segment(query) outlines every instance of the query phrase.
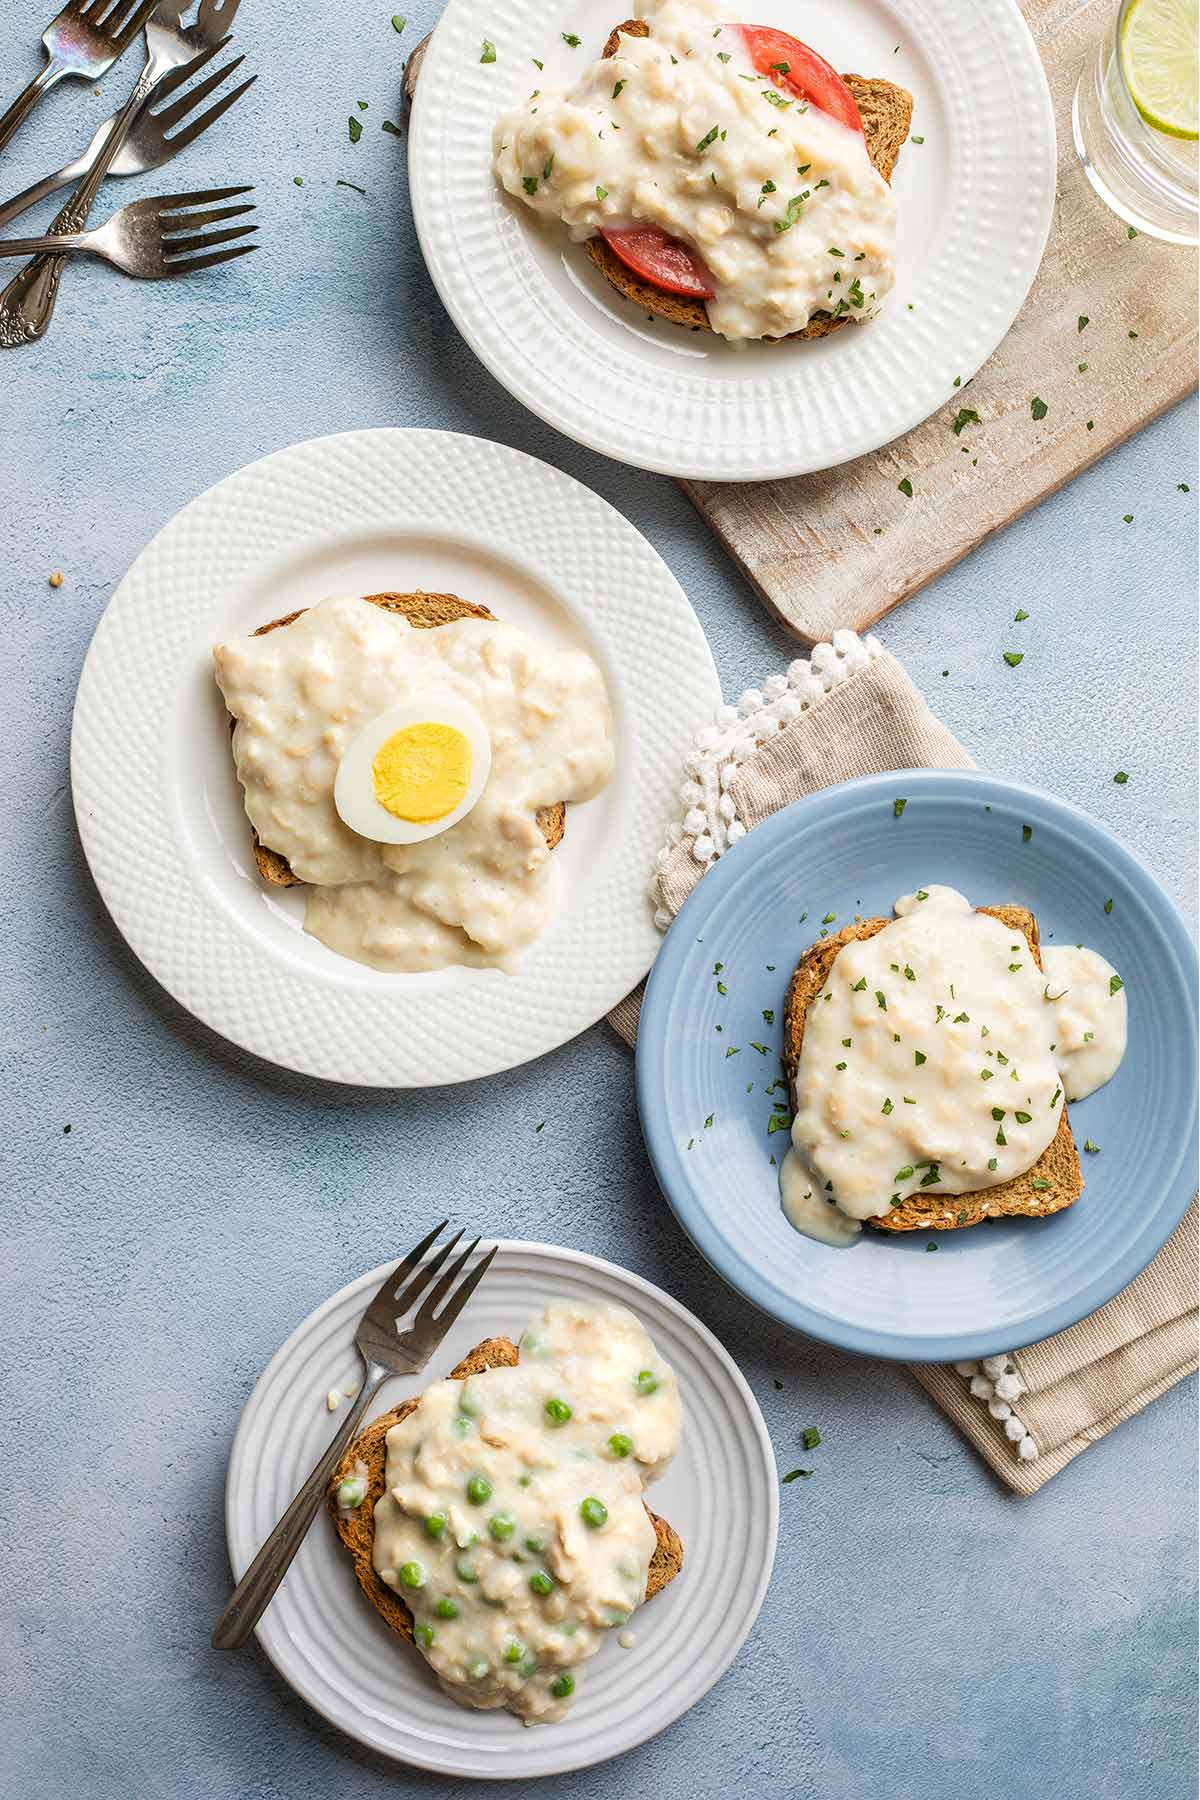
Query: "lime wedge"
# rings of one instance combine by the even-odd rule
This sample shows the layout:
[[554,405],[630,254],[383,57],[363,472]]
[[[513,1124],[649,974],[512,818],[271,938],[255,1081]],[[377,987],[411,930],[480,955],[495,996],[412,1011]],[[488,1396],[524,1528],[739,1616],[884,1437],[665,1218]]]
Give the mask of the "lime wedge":
[[1135,0],[1125,17],[1121,43],[1122,58],[1131,96],[1140,114],[1150,126],[1174,138],[1194,140],[1200,135],[1200,0]]

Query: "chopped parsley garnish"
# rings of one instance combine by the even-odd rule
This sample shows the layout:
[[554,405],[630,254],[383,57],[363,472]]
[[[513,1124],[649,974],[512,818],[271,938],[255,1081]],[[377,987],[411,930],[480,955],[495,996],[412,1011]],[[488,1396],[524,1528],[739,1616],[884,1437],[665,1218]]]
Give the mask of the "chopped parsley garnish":
[[555,156],[552,151],[547,158],[543,168],[542,175],[543,180],[548,181],[551,175],[554,166]]
[[597,185],[595,190],[597,202],[601,202],[608,196],[608,190],[601,185]]
[[1085,1139],[1083,1147],[1085,1151],[1090,1154],[1094,1154],[1099,1153],[1100,1147],[1089,1138]]
[[784,1114],[773,1114],[768,1123],[768,1136],[779,1130],[789,1130],[792,1122],[790,1115]]
[[719,132],[719,127],[715,124],[702,139],[696,144],[696,150],[698,153],[702,152],[717,139]]
[[980,1079],[985,1080],[993,1079],[995,1071],[988,1069],[984,1069],[980,1071]]
[[814,1427],[808,1427],[802,1431],[802,1445],[807,1450],[812,1450],[821,1443],[821,1435],[819,1429]]
[[536,194],[538,183],[536,176],[527,176],[522,178],[522,185],[526,194],[531,195]]
[[971,423],[980,424],[981,420],[979,414],[974,409],[960,408],[951,428],[955,435],[960,435],[966,425]]
[[358,143],[362,135],[362,125],[360,120],[353,116],[348,117],[348,130],[350,143]]
[[887,1011],[887,1003],[885,995],[881,990],[875,990],[875,997],[880,1010]]
[[1007,665],[1014,668],[1022,662],[1024,653],[1011,651],[1007,651],[1003,653],[1003,659]]
[[1114,902],[1111,897],[1104,902],[1103,911],[1107,914],[1111,914]]
[[915,1066],[920,1066],[926,1063],[927,1059],[925,1054],[919,1051],[915,1051],[914,1055],[915,1059]]
[[730,53],[722,52],[717,52],[717,58],[724,63],[728,63],[731,59]]
[[762,1018],[768,1025],[773,1025],[775,1018],[775,1014],[773,1009],[762,1009]]
[[929,891],[921,889],[916,891],[916,899],[919,901],[926,901],[929,897]]
[[1023,622],[1031,616],[1028,611],[1022,608],[1017,611],[1014,616],[1014,622]]
[[624,79],[619,79],[615,84],[612,93],[612,98],[615,99],[618,97],[626,83]]
[[1110,979],[1109,986],[1110,998],[1123,989],[1124,984],[1119,975],[1114,974]]
[[789,109],[793,103],[785,98],[773,87],[768,86],[762,92],[762,97],[779,109]]
[[1035,1190],[1048,1190],[1051,1185],[1048,1180],[1041,1178],[1033,1179],[1032,1186]]
[[785,232],[793,226],[800,217],[807,193],[795,195],[788,200],[783,218],[774,221],[774,226],[777,233]]
[[392,15],[391,20],[392,27],[398,34],[404,31],[406,23],[406,18],[401,15]]
[[1125,785],[1129,778],[1127,772],[1120,770],[1114,774],[1113,779],[1114,783],[1121,785]]
[[813,1471],[810,1469],[796,1467],[782,1477],[783,1484],[788,1484],[799,1478],[806,1478],[811,1476]]
[[851,990],[853,992],[865,991],[868,984],[864,975],[859,981],[852,985]]
[[1035,422],[1042,420],[1048,413],[1048,405],[1038,396],[1034,396],[1031,402],[1031,415]]
[[926,1244],[925,1249],[926,1253],[938,1252],[939,1247],[938,1245],[934,1240]]
[[912,1165],[906,1165],[895,1172],[893,1179],[900,1181],[906,1180],[912,1177],[915,1171]]
[[897,485],[900,492],[909,498],[913,497],[913,489],[911,481],[906,477],[900,480]]
[[762,1055],[767,1055],[768,1051],[766,1046],[757,1042],[751,1041],[750,1047]]
[[386,133],[397,136],[402,136],[401,128],[391,120],[385,119],[381,123],[381,129]]
[[725,1056],[726,1060],[740,1053],[739,1047],[731,1046],[726,1049]]
[[581,40],[578,35],[564,32],[560,34],[563,42],[569,47],[576,48],[580,46]]
[[1077,322],[1077,331],[1081,334],[1090,322],[1088,315],[1079,315]]
[[1028,824],[1022,824],[1022,840],[1027,843],[1032,840],[1033,832],[1033,828]]
[[925,137],[922,135],[914,135],[910,137],[910,142],[916,145],[923,145],[925,141]]
[[835,1069],[839,1072],[844,1072],[848,1067],[847,1062],[843,1061],[835,1064]]
[[908,803],[906,797],[900,797],[893,800],[893,812],[895,817],[901,817]]
[[884,1115],[890,1115],[894,1109],[893,1104],[890,1098],[886,1098],[880,1111]]
[[715,1114],[710,1114],[706,1119],[704,1128],[707,1129],[711,1128],[714,1122]]
[[822,919],[821,923],[826,925],[836,921],[836,914],[832,912],[828,912]]
[[484,39],[482,43],[480,59],[481,64],[496,63],[496,47],[490,40]]
[[1030,1113],[1018,1110],[1014,1113],[1014,1117],[1017,1122],[1023,1124],[1031,1122],[1032,1116]]

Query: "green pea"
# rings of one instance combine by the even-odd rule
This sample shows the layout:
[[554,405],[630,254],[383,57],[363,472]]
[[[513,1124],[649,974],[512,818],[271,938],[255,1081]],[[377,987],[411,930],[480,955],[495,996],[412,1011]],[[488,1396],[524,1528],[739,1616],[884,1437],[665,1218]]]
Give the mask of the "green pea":
[[511,1516],[505,1513],[497,1513],[490,1517],[488,1523],[489,1533],[494,1540],[500,1542],[506,1541],[512,1537],[515,1527],[515,1523]]
[[532,1483],[533,1477],[529,1474],[524,1474],[519,1479],[519,1485],[524,1488],[528,1488]]
[[559,1398],[551,1398],[545,1404],[544,1410],[549,1424],[555,1427],[561,1426],[568,1422],[573,1415],[573,1409],[566,1401]]
[[424,1522],[424,1530],[427,1535],[435,1539],[441,1537],[445,1531],[447,1522],[446,1515],[438,1511],[427,1516]]
[[414,1631],[414,1638],[419,1647],[425,1650],[431,1648],[435,1640],[435,1634],[433,1628],[427,1624],[419,1624]]
[[508,1639],[502,1650],[502,1660],[506,1663],[513,1664],[520,1663],[525,1656],[524,1646],[518,1639]]
[[539,1553],[545,1548],[545,1542],[543,1538],[539,1536],[532,1536],[524,1538],[524,1548],[535,1554]]
[[568,1697],[573,1693],[575,1686],[574,1678],[569,1672],[565,1672],[550,1684],[550,1694],[557,1699],[563,1699]]
[[654,1373],[649,1370],[640,1370],[635,1377],[635,1384],[636,1390],[640,1396],[646,1397],[651,1395],[657,1391],[658,1381]]
[[492,1484],[485,1477],[476,1475],[468,1479],[467,1486],[467,1495],[470,1502],[476,1505],[481,1505],[485,1503],[491,1498],[493,1491]]
[[401,1565],[398,1572],[399,1579],[402,1585],[411,1589],[420,1589],[426,1584],[427,1574],[424,1565],[416,1561],[408,1561]]
[[464,1414],[458,1413],[451,1423],[452,1432],[457,1436],[464,1437],[472,1432],[474,1428],[473,1421]]
[[529,1330],[523,1335],[519,1342],[519,1349],[522,1356],[533,1358],[541,1358],[545,1352],[545,1346],[543,1336],[534,1330]]
[[608,1518],[608,1510],[602,1501],[592,1495],[582,1501],[579,1509],[581,1517],[586,1525],[593,1529],[598,1529],[606,1523]]
[[478,1417],[483,1409],[478,1393],[472,1388],[469,1382],[463,1385],[459,1400],[459,1409],[461,1413],[471,1418]]
[[553,1579],[547,1572],[539,1570],[534,1572],[529,1578],[529,1587],[534,1594],[544,1597],[552,1592],[555,1584]]
[[347,1477],[339,1484],[336,1495],[338,1507],[347,1510],[353,1510],[360,1506],[366,1494],[366,1482],[360,1477]]
[[434,1610],[437,1616],[443,1619],[452,1620],[458,1617],[460,1612],[459,1604],[452,1598],[447,1596],[439,1599],[435,1604]]
[[633,1449],[632,1439],[624,1433],[615,1433],[607,1440],[607,1446],[610,1453],[614,1458],[619,1459],[627,1457]]
[[466,1664],[466,1673],[469,1680],[474,1681],[482,1681],[490,1672],[490,1666],[486,1659],[480,1656],[472,1656]]
[[520,1666],[520,1673],[523,1678],[527,1678],[537,1671],[538,1666],[537,1657],[531,1654],[525,1657]]
[[457,1559],[455,1565],[455,1570],[459,1579],[465,1583],[470,1584],[478,1581],[478,1575],[473,1562],[470,1558],[465,1556]]
[[626,1625],[628,1618],[628,1614],[618,1609],[610,1609],[608,1620],[608,1624],[609,1628],[613,1629]]

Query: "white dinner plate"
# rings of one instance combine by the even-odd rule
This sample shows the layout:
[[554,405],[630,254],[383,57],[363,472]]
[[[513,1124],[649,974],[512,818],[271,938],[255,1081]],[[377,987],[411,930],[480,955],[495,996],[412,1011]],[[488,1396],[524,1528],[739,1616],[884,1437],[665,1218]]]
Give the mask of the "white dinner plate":
[[[495,1334],[517,1339],[532,1316],[551,1300],[624,1305],[636,1314],[677,1375],[685,1415],[680,1449],[664,1477],[647,1491],[648,1501],[680,1532],[685,1552],[682,1573],[633,1616],[633,1647],[619,1647],[615,1633],[583,1670],[578,1698],[562,1723],[529,1728],[506,1712],[470,1712],[444,1697],[420,1656],[388,1628],[360,1594],[350,1561],[325,1517],[318,1518],[256,1633],[281,1676],[324,1717],[374,1750],[445,1774],[502,1779],[552,1775],[605,1760],[643,1742],[690,1709],[727,1669],[754,1623],[770,1578],[778,1526],[778,1479],[771,1445],[758,1405],[729,1355],[698,1319],[657,1287],[599,1258],[544,1244],[503,1240],[492,1268],[424,1374],[381,1389],[374,1417],[443,1376],[476,1344]],[[353,1386],[362,1370],[353,1342],[357,1321],[386,1272],[383,1264],[342,1289],[304,1321],[272,1359],[245,1406],[234,1441],[226,1488],[227,1535],[234,1574],[240,1576],[333,1435],[326,1392]]]
[[[1049,93],[1037,50],[1014,0],[809,0],[801,16],[783,0],[741,0],[746,19],[798,34],[839,69],[895,80],[914,94],[913,138],[901,152],[893,183],[898,201],[898,282],[878,319],[813,342],[733,345],[649,317],[620,298],[560,227],[541,228],[526,208],[502,195],[491,171],[491,133],[497,118],[539,87],[569,84],[600,51],[612,27],[637,10],[616,0],[569,0],[548,10],[539,0],[449,0],[423,60],[410,127],[409,164],[414,216],[427,265],[447,309],[478,357],[521,403],[570,437],[629,464],[688,478],[741,481],[801,474],[834,466],[898,438],[953,398],[1003,338],[1028,292],[1043,254],[1055,197],[1055,134]],[[495,43],[495,62],[480,63],[483,39]]]
[[[245,467],[184,508],[143,551],[113,596],[96,632],[79,681],[70,765],[80,836],[97,885],[119,928],[149,971],[192,1013],[230,1040],[286,1068],[361,1086],[418,1087],[475,1078],[542,1055],[591,1025],[644,976],[658,947],[647,882],[675,805],[684,753],[721,701],[716,673],[702,630],[680,586],[639,532],[589,489],[531,457],[485,440],[436,431],[372,430],[307,441]],[[210,652],[213,644],[332,594],[421,589],[456,592],[548,642],[585,648],[601,663],[613,705],[617,769],[597,800],[569,807],[561,847],[562,896],[555,916],[512,973],[460,967],[427,974],[381,973],[337,955],[302,930],[305,889],[271,888],[259,878]]]

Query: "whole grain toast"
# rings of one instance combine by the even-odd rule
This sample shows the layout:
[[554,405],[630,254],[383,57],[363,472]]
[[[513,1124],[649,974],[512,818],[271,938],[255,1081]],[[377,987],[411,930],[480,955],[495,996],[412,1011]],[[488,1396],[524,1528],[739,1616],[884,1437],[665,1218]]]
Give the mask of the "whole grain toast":
[[[420,590],[410,593],[385,592],[364,596],[365,600],[385,610],[402,614],[415,629],[430,629],[466,617],[489,619],[495,618],[488,609],[452,594],[429,593]],[[285,856],[262,844],[256,831],[251,827],[256,861],[260,874],[268,883],[285,887],[300,884]],[[555,849],[565,832],[565,805],[561,802],[538,809],[537,821],[549,849]],[[301,608],[257,628],[252,635],[259,636],[290,625],[308,609]]]
[[[372,1422],[351,1444],[331,1477],[327,1502],[338,1537],[353,1559],[355,1574],[362,1592],[389,1625],[412,1643],[414,1618],[406,1604],[376,1573],[372,1561],[375,1505],[385,1491],[386,1441],[388,1431],[417,1408],[419,1396],[404,1401]],[[647,1507],[657,1540],[649,1568],[645,1599],[651,1599],[681,1571],[684,1553],[681,1539],[671,1526]],[[488,1369],[515,1366],[519,1359],[517,1347],[505,1337],[485,1339],[451,1370],[450,1379],[462,1380]],[[336,1495],[340,1482],[353,1474],[359,1461],[367,1468],[367,1495],[357,1509],[346,1514],[337,1508]]]
[[[886,1215],[869,1219],[866,1223],[879,1230],[956,1229],[978,1224],[986,1218],[1021,1216],[1042,1217],[1066,1208],[1079,1198],[1085,1184],[1064,1101],[1056,1134],[1032,1168],[1009,1181],[974,1193],[950,1195],[912,1195]],[[891,922],[883,917],[856,922],[814,945],[803,954],[787,988],[783,1022],[783,1058],[792,1104],[796,1106],[796,1079],[809,1005],[824,986],[840,949],[850,941],[870,939]],[[1038,924],[1028,909],[1012,905],[976,909],[1026,937],[1038,969],[1042,968]],[[1034,1185],[1048,1180],[1049,1188]]]
[[[912,120],[913,104],[911,93],[891,82],[848,73],[842,76],[858,105],[871,162],[889,184]],[[586,250],[597,268],[622,296],[646,311],[690,330],[711,331],[705,301],[666,292],[639,277],[622,262],[601,236],[587,239]],[[852,320],[823,312],[815,314],[805,326],[777,341],[810,340],[823,337]],[[620,35],[643,38],[650,34],[647,22],[632,18],[614,28],[604,46],[602,56],[608,59],[617,53]]]

